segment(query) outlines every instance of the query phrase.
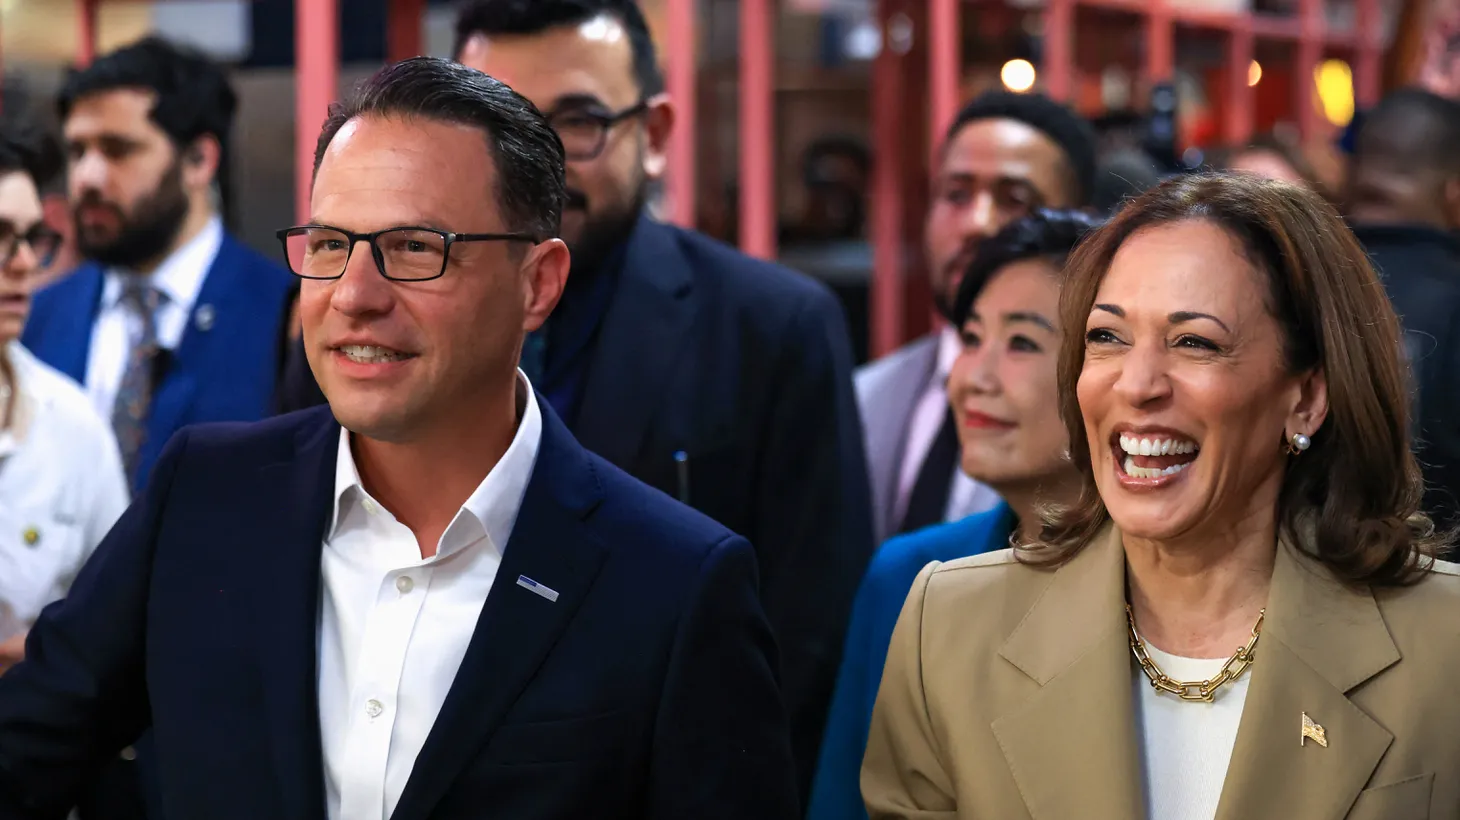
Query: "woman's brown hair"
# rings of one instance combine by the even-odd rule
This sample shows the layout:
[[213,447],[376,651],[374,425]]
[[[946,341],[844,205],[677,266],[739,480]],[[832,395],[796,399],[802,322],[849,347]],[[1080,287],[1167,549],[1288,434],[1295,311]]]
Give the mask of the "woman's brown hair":
[[1091,541],[1110,519],[1095,484],[1092,459],[1076,391],[1085,356],[1084,328],[1102,282],[1119,247],[1140,229],[1188,220],[1209,220],[1229,233],[1268,282],[1267,307],[1283,332],[1285,365],[1293,375],[1321,369],[1326,376],[1330,412],[1306,452],[1288,459],[1278,502],[1279,534],[1349,583],[1381,586],[1411,583],[1424,572],[1443,543],[1427,517],[1419,512],[1423,482],[1408,439],[1408,393],[1399,322],[1367,255],[1333,208],[1317,194],[1295,185],[1243,175],[1205,174],[1172,178],[1132,201],[1111,221],[1088,237],[1071,257],[1060,299],[1060,320],[1065,329],[1058,364],[1061,411],[1069,436],[1071,457],[1083,481],[1080,499],[1073,507],[1049,511],[1039,544],[1022,549],[1019,558],[1032,565],[1055,566],[1068,560]]

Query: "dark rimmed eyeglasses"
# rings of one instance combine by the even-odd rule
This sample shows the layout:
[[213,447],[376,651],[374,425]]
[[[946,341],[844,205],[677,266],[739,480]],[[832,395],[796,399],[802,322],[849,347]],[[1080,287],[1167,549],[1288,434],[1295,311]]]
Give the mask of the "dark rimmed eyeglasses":
[[606,146],[609,132],[616,124],[646,112],[649,107],[649,100],[644,100],[628,108],[612,113],[586,108],[573,108],[553,113],[546,118],[557,133],[563,145],[566,159],[574,161],[587,161],[597,158]]
[[355,233],[326,225],[303,225],[279,230],[275,235],[280,239],[291,272],[302,278],[325,280],[338,279],[343,275],[355,245],[360,242],[368,242],[378,270],[384,278],[394,281],[422,281],[440,278],[445,272],[452,246],[461,242],[512,241],[538,243],[538,237],[523,233],[458,233],[419,227],[399,227],[368,233]]
[[63,241],[62,235],[43,223],[39,223],[23,234],[18,234],[4,222],[0,220],[0,268],[9,265],[23,242],[28,246],[36,258],[37,267],[46,268],[52,263]]

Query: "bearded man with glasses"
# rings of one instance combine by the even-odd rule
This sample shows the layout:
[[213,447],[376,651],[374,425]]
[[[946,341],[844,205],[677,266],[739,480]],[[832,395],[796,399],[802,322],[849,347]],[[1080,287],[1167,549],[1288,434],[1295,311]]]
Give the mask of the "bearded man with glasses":
[[[542,110],[564,145],[568,196],[560,233],[571,251],[571,272],[563,296],[544,329],[528,337],[522,368],[585,446],[631,474],[711,516],[752,542],[759,560],[761,597],[780,646],[783,691],[790,713],[800,780],[809,784],[852,600],[872,547],[870,489],[852,380],[853,357],[844,312],[830,291],[811,278],[737,252],[702,235],[654,221],[644,212],[651,185],[664,175],[671,132],[694,124],[677,122],[642,11],[630,0],[482,0],[465,4],[458,21],[456,59],[505,82]],[[296,354],[289,410],[309,402],[309,373]]]

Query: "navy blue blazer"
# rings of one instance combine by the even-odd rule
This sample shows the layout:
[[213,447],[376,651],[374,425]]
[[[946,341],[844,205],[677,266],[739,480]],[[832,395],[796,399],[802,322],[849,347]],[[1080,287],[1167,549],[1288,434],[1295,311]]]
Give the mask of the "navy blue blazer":
[[[705,818],[791,820],[797,806],[786,725],[776,679],[774,641],[757,599],[755,556],[745,540],[630,478],[582,449],[542,401],[544,422],[540,451],[514,531],[463,662],[393,816],[397,820],[468,818]],[[67,599],[47,609],[29,634],[25,661],[0,678],[0,818],[58,817],[97,767],[150,728],[163,816],[175,820],[315,820],[326,816],[316,677],[321,548],[332,501],[339,428],[326,407],[251,425],[210,425],[183,430],[165,448],[147,491],[124,515],[79,575]],[[514,582],[523,575],[560,592],[554,603]]]
[[[277,380],[281,331],[294,278],[288,271],[225,233],[222,245],[204,281],[194,307],[194,319],[188,325],[177,350],[171,352],[152,398],[145,439],[132,480],[133,492],[139,492],[171,434],[187,424],[218,421],[254,421],[270,414]],[[36,294],[22,341],[38,358],[81,383],[85,383],[93,326],[100,307],[104,278],[102,266],[87,262],[71,274]]]
[[[874,546],[870,496],[861,424],[852,381],[853,358],[845,316],[833,293],[813,278],[747,255],[698,233],[641,217],[624,248],[623,267],[589,355],[578,413],[571,430],[583,446],[644,482],[683,500],[753,543],[759,561],[762,601],[780,647],[783,682],[801,785],[809,787],[854,595]],[[322,401],[297,344],[290,376],[285,375],[284,406],[291,409]]]

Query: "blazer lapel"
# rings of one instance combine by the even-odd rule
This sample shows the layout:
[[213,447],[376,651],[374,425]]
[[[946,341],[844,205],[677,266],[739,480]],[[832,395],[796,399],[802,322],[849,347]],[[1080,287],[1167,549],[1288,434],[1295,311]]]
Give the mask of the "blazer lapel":
[[[39,338],[27,340],[28,346],[34,345],[33,354],[81,384],[85,384],[90,346],[95,320],[100,307],[104,278],[101,268],[93,263],[86,263],[52,288],[57,303],[49,310],[48,321]],[[82,332],[77,332],[80,323]]]
[[[206,275],[174,357],[152,399],[147,428],[149,446],[159,450],[177,429],[198,392],[199,377],[215,363],[228,360],[229,333],[235,290],[240,286],[236,252],[230,239],[226,236]],[[204,305],[212,315],[205,323],[195,318]]]
[[994,720],[992,727],[1033,820],[1133,820],[1145,817],[1133,702],[1132,666],[1124,610],[1124,552],[1118,531],[1111,527],[1072,561],[1054,572],[1047,588],[999,653],[1041,686],[1037,693],[1012,712]]
[[[441,711],[416,762],[391,820],[424,820],[458,776],[499,725],[549,653],[587,595],[604,558],[603,548],[582,521],[601,499],[601,491],[586,454],[540,396],[544,428],[537,463],[495,581],[485,603],[471,641]],[[527,578],[558,593],[555,602],[518,584],[518,578]]]
[[[1218,820],[1249,820],[1253,818],[1283,818],[1287,820],[1338,820],[1346,815],[1394,738],[1350,701],[1345,694],[1401,659],[1370,591],[1343,587],[1324,571],[1286,544],[1279,545],[1264,630],[1257,646],[1252,677],[1217,816]],[[1306,714],[1325,729],[1328,748],[1302,739],[1302,715]]]
[[582,400],[574,431],[582,446],[627,470],[639,454],[645,436],[683,347],[683,339],[693,321],[692,282],[686,260],[672,240],[671,229],[642,216],[629,240],[621,276],[600,329],[586,378]]
[[317,661],[317,635],[322,543],[333,502],[334,476],[340,429],[327,408],[318,408],[297,436],[294,458],[265,467],[250,504],[267,513],[268,521],[253,544],[257,565],[268,568],[271,584],[257,596],[258,661],[265,692],[268,725],[279,792],[288,818],[300,820],[321,817],[325,811],[323,757],[318,714]]

